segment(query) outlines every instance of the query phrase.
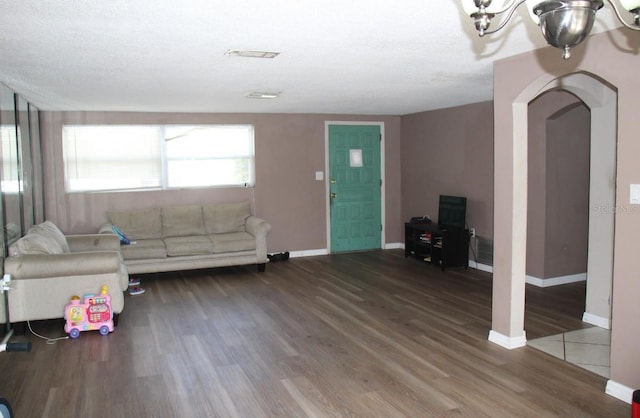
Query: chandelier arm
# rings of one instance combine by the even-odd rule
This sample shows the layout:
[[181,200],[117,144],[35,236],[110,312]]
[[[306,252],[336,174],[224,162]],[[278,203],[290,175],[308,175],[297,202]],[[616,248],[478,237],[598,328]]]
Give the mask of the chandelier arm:
[[502,13],[508,10],[509,11],[508,15],[504,18],[500,24],[496,29],[489,31],[485,31],[484,33],[485,35],[489,35],[497,32],[501,30],[509,21],[515,12],[518,7],[523,4],[527,0],[517,0],[514,4],[509,7],[511,8],[498,12],[493,12],[494,14],[498,13]]
[[[613,0],[607,0],[607,1],[612,7],[616,15],[621,23],[626,27],[633,30],[640,31],[640,27],[638,26],[628,24],[623,18],[618,8]],[[485,32],[488,33],[490,32]]]
[[524,1],[518,0],[512,0],[510,3],[501,10],[495,11],[491,11],[492,14],[497,15],[498,15],[511,10],[512,8],[516,8]]

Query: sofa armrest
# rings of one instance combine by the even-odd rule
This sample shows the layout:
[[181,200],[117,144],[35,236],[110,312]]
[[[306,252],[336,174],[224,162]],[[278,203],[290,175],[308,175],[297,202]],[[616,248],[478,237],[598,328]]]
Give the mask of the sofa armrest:
[[266,220],[259,218],[255,216],[248,216],[245,221],[245,228],[247,232],[256,237],[262,236],[266,237],[271,230],[271,226]]
[[4,272],[10,274],[17,279],[43,278],[63,276],[72,276],[93,275],[109,273],[119,273],[120,269],[120,256],[118,252],[112,251],[103,251],[99,252],[82,252],[58,254],[42,254],[24,255],[17,257],[9,257],[4,260]]
[[109,222],[107,222],[103,224],[99,227],[98,234],[110,234],[115,235],[115,233],[113,231],[113,224]]
[[245,230],[256,238],[256,256],[259,264],[268,262],[267,251],[267,236],[271,229],[271,225],[266,220],[253,216],[249,216],[245,221]]
[[111,299],[111,306],[114,313],[121,313],[124,307],[124,293],[120,286],[120,277],[115,273],[108,273],[104,274],[67,275],[43,277],[39,278],[35,277],[23,278],[12,280],[11,287],[11,297],[9,301],[9,310],[11,322],[60,318],[64,317],[64,308],[73,294],[81,296],[90,293],[97,294],[105,284],[108,288]]
[[120,242],[118,237],[114,234],[87,234],[83,235],[71,235],[65,236],[71,252],[104,251],[120,251]]

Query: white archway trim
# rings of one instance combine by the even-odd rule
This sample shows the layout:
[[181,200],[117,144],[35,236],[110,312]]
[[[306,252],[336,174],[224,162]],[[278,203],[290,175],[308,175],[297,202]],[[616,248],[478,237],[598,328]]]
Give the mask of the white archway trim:
[[611,329],[611,319],[609,318],[602,317],[586,312],[583,313],[582,321],[589,324],[605,329]]
[[618,399],[631,404],[633,396],[634,389],[621,384],[616,382],[612,380],[608,380],[605,389],[605,393]]
[[611,304],[613,280],[613,258],[616,196],[615,191],[617,131],[617,92],[594,76],[583,73],[574,73],[549,82],[548,88],[561,88],[579,97],[591,110],[591,134],[589,204],[590,209],[589,224],[586,307],[583,316],[584,322],[607,329],[611,329]]
[[[510,165],[496,165],[493,177],[507,176],[511,178],[509,190],[496,188],[495,195],[496,208],[499,203],[508,205],[509,211],[499,211],[506,219],[495,219],[495,226],[508,219],[510,234],[505,234],[505,229],[496,229],[494,236],[495,254],[501,254],[507,263],[498,263],[495,267],[493,295],[494,299],[494,318],[497,311],[497,303],[502,304],[498,310],[504,314],[507,306],[509,316],[506,322],[502,321],[499,325],[507,330],[498,330],[494,320],[489,336],[489,340],[506,348],[516,348],[526,344],[524,325],[526,268],[526,259],[528,135],[528,104],[539,95],[549,90],[561,88],[573,93],[585,102],[592,109],[592,128],[591,133],[592,153],[591,185],[602,179],[609,185],[602,194],[590,188],[590,196],[595,196],[613,207],[615,203],[615,182],[610,181],[615,175],[616,103],[617,93],[596,77],[585,73],[573,73],[565,75],[553,75],[547,74],[534,81],[518,95],[512,104],[511,144],[496,143],[496,147],[511,145]],[[599,239],[605,241],[612,259],[604,262],[610,281],[612,276],[613,248],[613,223],[603,222],[608,225]],[[598,161],[602,159],[607,160],[605,171],[593,170],[594,155],[598,155]],[[594,153],[594,144],[602,144],[606,149],[605,156]],[[589,251],[592,251],[592,226],[590,217],[590,240]],[[609,281],[607,297],[611,295],[611,285]],[[510,300],[504,300],[507,293]],[[610,305],[608,311],[610,316]]]
[[527,341],[523,330],[523,335],[519,337],[509,337],[492,330],[491,329],[488,340],[496,344],[508,349],[512,349],[519,348],[525,346]]

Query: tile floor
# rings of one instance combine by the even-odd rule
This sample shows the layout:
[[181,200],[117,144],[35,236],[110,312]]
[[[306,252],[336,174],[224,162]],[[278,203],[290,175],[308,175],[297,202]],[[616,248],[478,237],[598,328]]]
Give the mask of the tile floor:
[[610,378],[610,330],[597,327],[592,327],[536,339],[527,342],[527,345],[584,368],[607,378]]

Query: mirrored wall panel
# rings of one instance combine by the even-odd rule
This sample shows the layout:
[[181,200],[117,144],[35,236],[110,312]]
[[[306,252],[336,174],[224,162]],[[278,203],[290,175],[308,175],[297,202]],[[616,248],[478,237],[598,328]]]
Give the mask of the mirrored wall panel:
[[15,93],[3,84],[0,88],[0,128],[2,160],[2,166],[0,184],[0,189],[2,198],[4,229],[4,255],[7,256],[6,248],[23,234],[23,225],[20,194],[21,188],[18,136],[18,130],[16,122]]
[[31,149],[32,176],[31,181],[33,193],[34,217],[34,223],[37,224],[44,222],[44,187],[43,166],[41,150],[39,111],[37,107],[29,103],[29,126]]
[[33,182],[33,168],[31,146],[31,137],[29,121],[29,109],[28,102],[23,98],[16,94],[17,137],[18,141],[18,152],[20,164],[20,187],[22,218],[23,222],[22,227],[25,232],[34,225]]
[[0,189],[3,230],[1,235],[3,259],[8,255],[9,246],[26,233],[35,224],[44,221],[44,205],[42,171],[42,163],[39,125],[39,113],[37,108],[31,105],[22,97],[5,85],[0,84]]
[[[2,252],[2,260],[8,256],[10,245],[26,234],[31,226],[44,221],[44,199],[39,114],[38,109],[8,87],[0,83],[0,220],[3,226],[0,236],[0,244]],[[0,324],[6,322],[5,298],[0,296]],[[2,270],[0,276],[4,274],[4,262],[1,262]],[[7,323],[2,328],[9,330]]]

